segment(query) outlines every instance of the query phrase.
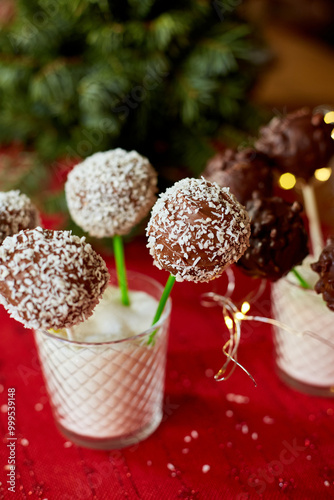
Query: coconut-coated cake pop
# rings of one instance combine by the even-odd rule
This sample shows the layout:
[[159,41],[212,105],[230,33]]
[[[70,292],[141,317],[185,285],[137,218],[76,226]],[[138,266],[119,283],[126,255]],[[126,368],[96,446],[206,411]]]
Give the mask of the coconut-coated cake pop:
[[6,238],[0,248],[0,301],[14,319],[24,324],[25,327],[37,329],[59,329],[73,326],[91,315],[109,281],[109,275],[104,261],[83,238],[73,235],[68,231],[60,231],[44,230],[39,227],[34,229],[22,231],[15,235]]
[[311,264],[311,268],[319,274],[319,279],[315,286],[315,290],[318,294],[322,294],[323,298],[327,305],[330,310],[334,311],[334,237],[332,237],[327,240],[325,248],[322,251],[317,262]]
[[222,187],[229,187],[231,192],[241,204],[245,205],[248,200],[252,199],[253,192],[258,192],[264,196],[271,196],[273,189],[273,174],[270,160],[262,153],[250,148],[247,148],[239,151],[227,149],[222,153],[218,153],[207,162],[203,175],[209,182],[216,182]]
[[7,236],[11,236],[24,229],[32,229],[40,225],[40,219],[38,211],[36,207],[26,195],[17,190],[13,190],[6,192],[0,192],[0,245]]
[[146,216],[156,199],[157,174],[147,159],[134,151],[128,152],[119,148],[114,150],[94,154],[75,166],[68,176],[65,188],[67,203],[72,218],[80,227],[91,235],[99,238],[117,235],[127,235],[135,225],[139,223],[142,218]]
[[311,179],[316,169],[327,167],[328,163],[334,152],[334,142],[331,136],[333,125],[325,123],[323,113],[314,113],[306,108],[298,110],[283,117],[274,117],[267,126],[261,127],[259,138],[255,144],[257,149],[271,158],[275,163],[277,168],[284,172],[290,172],[296,176],[302,178],[307,181]]
[[251,219],[251,231],[250,244],[246,251],[237,264],[247,274],[253,277],[275,281],[285,275],[295,266],[301,263],[308,253],[307,243],[308,239],[307,233],[301,216],[302,208],[301,204],[297,202],[291,204],[278,197],[264,198],[254,197],[253,201],[247,202],[247,209]]
[[176,277],[176,281],[185,281],[205,282],[220,276],[227,266],[237,261],[247,248],[250,232],[250,222],[248,214],[244,208],[230,192],[228,188],[221,188],[218,184],[209,182],[204,179],[198,179],[186,178],[176,183],[164,193],[159,198],[152,210],[151,218],[147,226],[148,246],[150,253],[154,259],[154,263],[158,268],[166,270]]

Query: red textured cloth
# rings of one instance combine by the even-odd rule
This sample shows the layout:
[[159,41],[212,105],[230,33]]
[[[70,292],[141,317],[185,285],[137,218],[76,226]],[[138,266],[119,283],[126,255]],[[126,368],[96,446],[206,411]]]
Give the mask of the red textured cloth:
[[[238,368],[228,381],[218,383],[212,377],[225,361],[221,350],[227,334],[219,308],[204,308],[200,303],[201,293],[209,291],[224,293],[226,281],[222,278],[207,284],[177,283],[173,291],[173,307],[167,368],[164,420],[156,432],[140,444],[122,450],[95,451],[78,447],[61,436],[55,426],[46,394],[32,334],[8,317],[5,311],[1,309],[0,362],[0,425],[2,440],[1,450],[0,499],[19,499],[75,500],[84,499],[129,500],[200,499],[216,500],[274,499],[334,499],[334,400],[301,394],[285,386],[275,374],[271,327],[257,323],[245,323],[238,359],[251,373],[258,383],[258,387]],[[9,450],[6,445],[8,388],[16,389],[16,493],[9,492],[6,476]],[[154,268],[143,241],[139,239],[126,246],[127,268],[146,273],[163,283],[168,275]],[[237,296],[247,295],[254,283],[237,272]],[[268,315],[270,307],[268,289],[250,311]]]

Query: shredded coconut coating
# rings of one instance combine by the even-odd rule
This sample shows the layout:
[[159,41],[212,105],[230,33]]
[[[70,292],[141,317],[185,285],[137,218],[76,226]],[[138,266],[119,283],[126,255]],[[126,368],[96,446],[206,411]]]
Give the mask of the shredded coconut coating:
[[32,230],[24,230],[13,236],[6,238],[0,248],[0,301],[12,317],[28,328],[39,329],[57,329],[70,327],[84,320],[91,315],[109,281],[109,275],[104,261],[83,238],[73,235],[68,231],[58,231],[44,230],[39,227]]
[[238,260],[247,248],[250,234],[250,220],[247,212],[231,193],[228,188],[222,188],[216,183],[211,183],[203,179],[195,179],[187,178],[178,182],[161,195],[153,208],[150,220],[147,227],[148,245],[149,250],[154,259],[154,263],[158,268],[167,270],[179,281],[205,282],[220,276],[226,267]]
[[157,174],[147,159],[134,151],[128,152],[119,148],[102,153],[96,153],[79,164],[69,173],[65,188],[67,203],[72,218],[80,227],[91,235],[100,238],[110,236],[128,234],[134,226],[140,222],[142,218],[146,216],[156,200],[157,182]]
[[32,229],[40,225],[40,219],[38,211],[29,198],[18,190],[14,190],[6,192],[0,192],[0,245],[7,236],[11,236],[24,229]]

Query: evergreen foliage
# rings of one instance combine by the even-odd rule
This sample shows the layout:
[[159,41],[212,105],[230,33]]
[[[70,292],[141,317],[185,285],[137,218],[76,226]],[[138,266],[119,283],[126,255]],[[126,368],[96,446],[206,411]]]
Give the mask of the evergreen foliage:
[[103,0],[17,0],[15,14],[11,22],[2,27],[0,34],[0,144],[18,141],[28,150],[36,152],[39,163],[49,167],[54,160],[84,157],[96,151],[119,147],[135,149],[149,157],[156,168],[184,165],[196,175],[202,170],[206,160],[212,153],[214,138],[230,138],[236,130],[248,131],[257,124],[254,111],[247,101],[247,93],[254,80],[257,70],[256,57],[259,52],[249,26],[238,19],[234,9],[240,0]]

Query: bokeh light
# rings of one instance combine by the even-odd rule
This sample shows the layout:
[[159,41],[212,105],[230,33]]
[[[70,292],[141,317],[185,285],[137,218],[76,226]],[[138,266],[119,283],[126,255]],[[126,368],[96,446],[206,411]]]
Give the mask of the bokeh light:
[[334,123],[334,111],[329,111],[331,112],[328,112],[324,115],[324,119],[325,123],[330,124],[330,123]]
[[281,175],[279,179],[279,184],[283,189],[288,190],[292,189],[295,186],[296,182],[296,178],[293,174],[289,173],[285,173]]
[[244,315],[245,314],[249,311],[251,306],[250,305],[249,303],[245,301],[245,303],[244,301],[241,307],[241,311]]
[[224,319],[226,325],[229,330],[231,330],[233,327],[233,321],[229,316],[225,316]]
[[322,169],[317,169],[314,174],[315,178],[319,181],[323,182],[327,181],[330,177],[332,172],[332,169],[330,168],[320,168]]

